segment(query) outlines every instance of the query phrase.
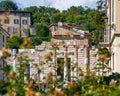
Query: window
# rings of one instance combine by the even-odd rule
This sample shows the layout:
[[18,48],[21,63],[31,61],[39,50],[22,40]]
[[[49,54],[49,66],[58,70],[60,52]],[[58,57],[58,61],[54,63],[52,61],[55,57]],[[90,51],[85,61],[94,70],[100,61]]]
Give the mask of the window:
[[26,17],[27,15],[27,13],[22,13],[22,16]]
[[14,19],[14,24],[19,24],[19,20],[18,19]]
[[112,0],[112,22],[114,22],[114,0]]
[[29,80],[30,77],[30,64],[27,64],[26,67],[26,73]]
[[10,27],[9,28],[8,26],[7,31],[10,32]]
[[9,24],[9,19],[5,19],[4,22],[5,24]]
[[15,16],[19,16],[19,13],[14,13]]
[[18,31],[17,28],[14,28],[13,31],[16,32]]
[[22,20],[22,24],[27,25],[27,20]]

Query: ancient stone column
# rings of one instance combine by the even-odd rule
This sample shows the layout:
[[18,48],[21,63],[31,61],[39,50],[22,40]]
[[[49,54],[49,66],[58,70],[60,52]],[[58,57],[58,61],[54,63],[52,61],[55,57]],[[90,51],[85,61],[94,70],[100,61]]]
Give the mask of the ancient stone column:
[[65,47],[65,51],[64,55],[65,53],[64,60],[64,81],[68,81],[68,66],[67,53],[67,47]]
[[90,47],[86,46],[84,48],[84,58],[85,70],[86,75],[87,75],[90,69],[89,68],[89,48]]
[[56,50],[57,49],[53,50],[53,61],[55,68],[56,66],[56,61],[57,63],[56,58]]
[[57,76],[57,68],[56,63],[57,65],[56,53],[56,49],[54,49],[53,52],[53,65],[55,69],[55,76]]
[[77,80],[78,78],[78,48],[79,47],[75,46],[74,55],[74,80]]
[[70,72],[71,76],[71,81],[75,80],[74,79],[73,76],[74,78],[74,69],[73,71],[74,63],[74,55],[72,55],[71,58],[71,74]]
[[30,78],[32,78],[32,61],[30,61]]
[[13,71],[16,72],[16,62],[17,64],[16,60],[16,56],[17,52],[16,54],[16,49],[13,49]]

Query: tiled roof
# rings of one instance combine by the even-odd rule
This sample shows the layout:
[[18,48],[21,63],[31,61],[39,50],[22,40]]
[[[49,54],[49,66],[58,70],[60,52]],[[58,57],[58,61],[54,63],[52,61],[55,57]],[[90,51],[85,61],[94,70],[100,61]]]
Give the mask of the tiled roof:
[[22,13],[31,13],[31,12],[20,10],[1,10],[0,12],[8,12],[17,13],[15,12]]

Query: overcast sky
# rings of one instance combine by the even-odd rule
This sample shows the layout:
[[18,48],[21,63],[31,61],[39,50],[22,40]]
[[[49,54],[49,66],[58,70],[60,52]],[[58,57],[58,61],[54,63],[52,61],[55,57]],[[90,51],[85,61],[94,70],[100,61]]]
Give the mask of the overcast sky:
[[12,0],[14,1],[20,6],[18,7],[25,8],[23,7],[36,6],[43,6],[54,7],[60,10],[65,10],[69,8],[71,6],[78,6],[82,5],[83,6],[87,6],[93,8],[97,7],[96,6],[96,1],[98,0]]

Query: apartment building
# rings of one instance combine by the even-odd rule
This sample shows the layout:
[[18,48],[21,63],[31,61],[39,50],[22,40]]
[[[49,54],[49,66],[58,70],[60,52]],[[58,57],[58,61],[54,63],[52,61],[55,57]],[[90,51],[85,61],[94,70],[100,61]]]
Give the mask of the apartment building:
[[120,68],[119,64],[120,60],[120,11],[119,13],[120,5],[120,0],[106,0],[106,8],[107,20],[106,25],[105,38],[105,42],[108,42],[109,44],[110,49],[111,53],[111,56],[109,65],[112,69],[114,72],[120,72]]
[[[6,47],[6,37],[10,36],[9,35],[9,33],[7,33],[1,26],[0,28],[0,50],[5,47]],[[3,59],[2,60],[0,55],[0,57],[0,81],[2,81],[6,78],[5,77],[3,70],[1,70],[6,64],[6,63]]]
[[3,11],[0,11],[0,18],[2,26],[10,35],[11,36],[20,36],[25,37],[26,36],[28,31],[26,30],[30,29],[31,21],[31,13],[29,12],[18,10],[7,10]]

